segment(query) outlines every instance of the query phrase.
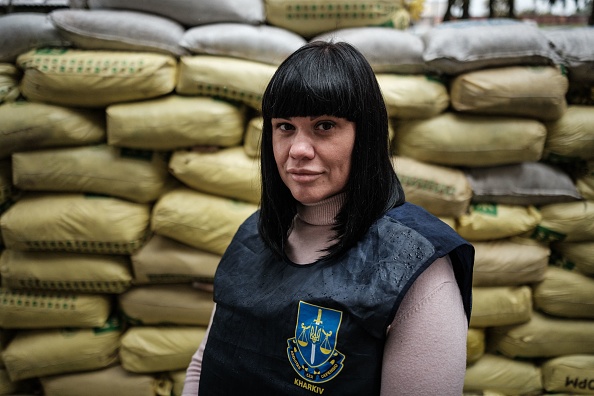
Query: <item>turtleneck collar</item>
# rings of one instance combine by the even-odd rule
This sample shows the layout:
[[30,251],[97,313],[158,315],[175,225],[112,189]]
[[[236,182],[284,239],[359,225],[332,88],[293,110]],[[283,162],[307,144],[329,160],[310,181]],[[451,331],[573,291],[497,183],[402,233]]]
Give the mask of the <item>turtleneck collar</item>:
[[297,208],[297,217],[302,221],[311,225],[322,226],[334,225],[336,222],[336,216],[340,210],[345,200],[345,193],[340,193],[316,203],[307,205],[303,204],[299,204]]

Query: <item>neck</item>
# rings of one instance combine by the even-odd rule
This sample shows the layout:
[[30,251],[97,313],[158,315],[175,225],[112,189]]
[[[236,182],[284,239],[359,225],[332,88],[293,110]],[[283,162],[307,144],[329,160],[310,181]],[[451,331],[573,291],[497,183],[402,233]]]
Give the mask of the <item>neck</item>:
[[336,222],[336,216],[339,212],[345,200],[345,195],[343,192],[313,204],[298,204],[297,213],[298,218],[309,225],[318,226],[334,225]]

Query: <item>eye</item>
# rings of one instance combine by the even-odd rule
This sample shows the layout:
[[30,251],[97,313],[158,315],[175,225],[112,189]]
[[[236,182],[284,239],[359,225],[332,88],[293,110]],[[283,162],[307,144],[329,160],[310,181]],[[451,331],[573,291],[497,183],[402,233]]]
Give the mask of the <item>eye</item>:
[[316,125],[316,129],[327,131],[331,129],[335,126],[335,123],[330,121],[322,121]]
[[295,129],[293,125],[289,123],[285,122],[280,122],[276,124],[275,123],[274,129],[277,129],[283,131],[288,131],[293,130]]

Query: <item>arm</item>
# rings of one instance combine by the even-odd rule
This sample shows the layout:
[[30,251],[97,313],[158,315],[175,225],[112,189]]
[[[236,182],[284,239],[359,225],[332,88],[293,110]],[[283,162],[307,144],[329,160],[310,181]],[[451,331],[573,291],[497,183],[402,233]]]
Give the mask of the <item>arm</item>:
[[468,327],[459,290],[449,258],[445,256],[435,261],[415,282],[407,293],[388,331],[384,354],[382,372],[381,395],[413,395],[417,396],[450,395],[462,395],[466,364],[466,344]]
[[186,371],[186,375],[182,392],[182,396],[198,396],[199,386],[203,354],[210,329],[216,306],[213,309],[208,327],[199,347],[193,356],[191,361]]

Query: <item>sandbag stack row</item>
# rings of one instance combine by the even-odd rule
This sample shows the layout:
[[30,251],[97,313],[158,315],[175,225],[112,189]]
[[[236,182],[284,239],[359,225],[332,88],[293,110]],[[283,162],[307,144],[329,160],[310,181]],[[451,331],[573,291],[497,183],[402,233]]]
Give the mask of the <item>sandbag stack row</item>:
[[[257,153],[261,122],[258,111],[262,93],[278,62],[309,39],[341,39],[355,44],[373,64],[390,114],[395,166],[409,199],[442,218],[476,246],[477,256],[465,391],[471,392],[488,390],[502,394],[537,394],[545,391],[593,393],[594,327],[592,230],[594,113],[587,96],[571,96],[594,84],[589,69],[593,57],[579,43],[592,41],[591,29],[546,32],[530,24],[508,21],[444,24],[421,36],[405,30],[361,26],[393,21],[393,17],[333,29],[319,20],[290,24],[272,16],[271,1],[249,11],[269,8],[267,24],[244,8],[222,18],[212,7],[198,18],[182,6],[164,9],[129,9],[120,1],[90,0],[86,9],[54,11],[51,15],[12,15],[0,18],[0,31],[9,16],[34,35],[21,34],[0,66],[0,171],[2,207],[0,226],[4,248],[1,255],[0,344],[4,366],[0,371],[0,394],[39,385],[46,395],[89,394],[163,395],[180,393],[185,367],[204,334],[212,307],[211,281],[218,262],[238,225],[258,207],[259,189]],[[233,2],[215,2],[219,6],[231,10]]]

